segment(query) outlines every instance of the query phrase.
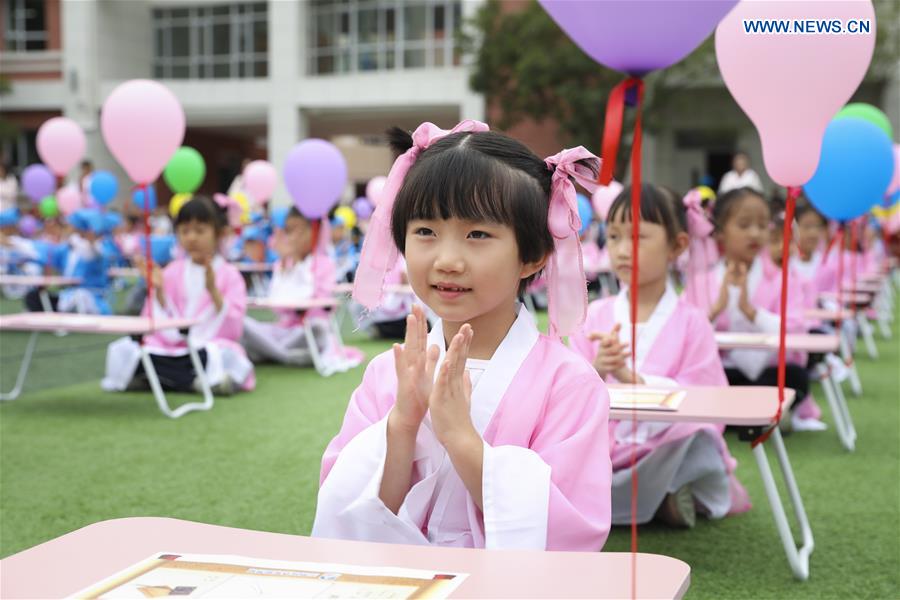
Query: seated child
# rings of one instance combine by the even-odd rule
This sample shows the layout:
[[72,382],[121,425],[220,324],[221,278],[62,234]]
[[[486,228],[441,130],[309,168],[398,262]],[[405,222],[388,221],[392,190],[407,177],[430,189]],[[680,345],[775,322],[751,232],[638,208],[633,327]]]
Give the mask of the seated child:
[[[159,318],[195,318],[199,320],[186,337],[176,330],[161,330],[144,338],[144,347],[149,353],[164,389],[184,392],[199,391],[200,385],[189,355],[188,342],[198,349],[207,378],[216,393],[226,395],[236,390],[252,390],[255,385],[253,366],[239,344],[246,310],[246,290],[241,274],[218,254],[219,238],[224,227],[224,216],[212,201],[202,196],[195,196],[181,208],[175,222],[177,241],[187,256],[172,261],[163,271],[155,264],[152,274],[153,295],[145,304],[142,314]],[[141,345],[129,337],[112,342],[107,350],[106,373],[101,386],[106,390],[148,389],[149,385],[141,361]]]

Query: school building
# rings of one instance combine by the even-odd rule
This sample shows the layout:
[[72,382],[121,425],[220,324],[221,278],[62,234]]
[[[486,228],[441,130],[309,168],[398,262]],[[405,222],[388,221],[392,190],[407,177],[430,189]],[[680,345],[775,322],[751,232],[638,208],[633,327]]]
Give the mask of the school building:
[[[279,168],[292,145],[306,137],[328,138],[342,149],[348,161],[352,185],[347,190],[348,198],[360,192],[370,177],[387,173],[392,161],[382,133],[389,124],[410,128],[427,119],[447,127],[464,118],[487,120],[503,107],[486,107],[484,97],[469,90],[469,70],[455,34],[478,9],[481,0],[3,0],[0,11],[0,75],[5,83],[0,93],[0,154],[17,169],[38,160],[34,143],[37,128],[45,119],[62,114],[79,122],[88,136],[88,156],[97,167],[121,173],[104,146],[98,124],[102,101],[118,83],[135,78],[156,78],[168,86],[183,103],[189,125],[184,143],[198,149],[208,161],[204,192],[225,190],[245,158],[268,158]],[[733,151],[745,149],[765,178],[756,131],[727,93],[713,64],[707,80],[686,82],[676,90],[680,101],[668,103],[657,121],[664,124],[645,141],[645,177],[683,189],[707,173],[717,176],[726,171]],[[900,132],[900,62],[894,72],[860,90],[859,99],[883,106]],[[524,123],[510,131],[542,155],[554,154],[561,146],[552,123]],[[275,198],[288,199],[282,187]],[[513,11],[519,1],[506,2]]]

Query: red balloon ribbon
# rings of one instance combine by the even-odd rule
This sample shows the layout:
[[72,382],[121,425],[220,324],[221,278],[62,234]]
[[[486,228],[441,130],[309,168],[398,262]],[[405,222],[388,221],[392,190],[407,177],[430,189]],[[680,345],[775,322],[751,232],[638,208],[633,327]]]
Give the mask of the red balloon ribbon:
[[860,256],[858,249],[858,236],[857,221],[850,222],[850,240],[852,261],[850,266],[851,270],[851,283],[852,313],[855,319],[857,315],[858,307],[855,296],[857,292],[857,266]]
[[[790,249],[792,228],[796,201],[802,190],[798,187],[789,187],[788,189],[783,229],[783,240],[781,262],[781,293],[779,315],[780,319],[779,330],[778,369],[777,375],[778,397],[778,407],[773,420],[773,426],[758,437],[750,445],[754,447],[766,441],[780,421],[782,416],[785,391],[786,365],[786,329]],[[795,398],[795,403],[804,400]]]
[[[151,329],[154,329],[154,317],[153,300],[154,286],[152,274],[153,270],[153,258],[151,248],[151,229],[149,217],[150,215],[150,205],[148,184],[137,184],[131,190],[142,190],[144,199],[143,214],[143,219],[145,239],[145,279],[147,286],[147,294],[145,302],[147,306]],[[144,340],[142,335],[141,343],[143,346]]]
[[[629,77],[614,87],[611,92],[607,103],[602,144],[602,162],[598,183],[605,186],[612,182],[622,130],[626,93],[633,90],[636,97],[636,114],[631,156],[632,172],[631,195],[632,241],[632,269],[630,285],[631,349],[632,367],[636,378],[637,308],[638,296],[639,262],[638,258],[640,222],[642,122],[642,106],[644,91],[644,83],[642,79]],[[632,597],[636,598],[636,555],[638,547],[637,513],[638,477],[636,469],[637,451],[636,445],[632,444],[630,467],[631,471],[631,543]],[[632,408],[632,428],[634,437],[637,431],[637,415],[636,408]]]

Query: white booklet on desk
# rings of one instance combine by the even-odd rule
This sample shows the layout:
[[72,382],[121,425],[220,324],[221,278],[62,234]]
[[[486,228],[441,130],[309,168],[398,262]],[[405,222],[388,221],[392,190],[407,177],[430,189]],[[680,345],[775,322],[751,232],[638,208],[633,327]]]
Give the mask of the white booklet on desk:
[[142,599],[164,597],[209,598],[366,598],[392,599],[415,598],[444,599],[463,582],[467,574],[389,567],[368,567],[338,564],[268,560],[241,556],[168,553],[160,552],[76,594],[73,598],[137,598]]
[[673,389],[623,385],[619,387],[612,387],[608,388],[611,409],[628,409],[662,411],[676,411],[686,395],[686,391],[679,389]]

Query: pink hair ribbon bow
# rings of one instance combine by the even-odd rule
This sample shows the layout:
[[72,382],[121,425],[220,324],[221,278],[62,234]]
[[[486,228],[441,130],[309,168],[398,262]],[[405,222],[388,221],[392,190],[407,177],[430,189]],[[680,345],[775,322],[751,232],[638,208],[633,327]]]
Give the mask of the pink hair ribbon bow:
[[574,332],[586,317],[588,301],[581,246],[578,234],[581,227],[581,220],[578,213],[576,192],[573,180],[592,193],[597,189],[596,176],[592,170],[577,161],[590,160],[599,162],[598,158],[583,147],[570,148],[544,160],[547,167],[554,170],[552,178],[548,218],[549,230],[554,239],[555,248],[546,265],[549,299],[550,336],[567,336]]
[[489,131],[489,127],[484,123],[472,120],[464,120],[450,130],[444,130],[429,122],[421,124],[413,133],[413,146],[396,159],[391,169],[377,205],[370,221],[361,252],[359,265],[354,279],[353,298],[368,309],[375,309],[382,301],[385,275],[397,260],[398,250],[392,239],[391,230],[391,218],[396,197],[408,173],[422,152],[437,141],[449,135],[460,132],[482,132]]

